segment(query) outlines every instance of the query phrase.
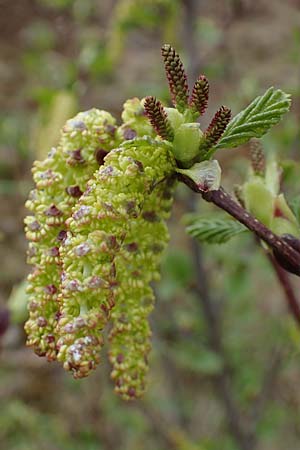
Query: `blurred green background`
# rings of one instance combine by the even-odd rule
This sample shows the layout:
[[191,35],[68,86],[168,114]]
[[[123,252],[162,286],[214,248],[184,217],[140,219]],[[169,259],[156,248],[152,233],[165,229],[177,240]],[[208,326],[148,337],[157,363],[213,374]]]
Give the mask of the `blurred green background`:
[[[236,113],[269,85],[275,85],[292,94],[293,104],[291,113],[264,140],[266,151],[278,154],[284,163],[284,189],[290,199],[299,193],[300,107],[300,0],[294,0],[151,0],[1,0],[0,5],[0,79],[1,83],[0,158],[0,242],[1,254],[0,289],[0,449],[11,450],[294,450],[300,448],[300,333],[288,312],[280,286],[267,259],[252,237],[242,235],[222,246],[199,245],[186,236],[183,216],[193,208],[205,213],[213,210],[182,187],[178,191],[171,223],[171,244],[162,264],[162,280],[156,285],[157,305],[152,315],[153,350],[150,362],[149,388],[144,400],[126,404],[115,396],[109,377],[109,367],[104,356],[102,366],[87,379],[75,381],[59,367],[35,356],[25,345],[23,327],[26,311],[23,280],[29,270],[26,264],[26,244],[23,233],[24,202],[32,184],[30,169],[33,160],[43,157],[57,141],[62,124],[78,111],[95,107],[109,110],[119,118],[123,103],[128,97],[155,95],[168,103],[169,96],[160,55],[161,43],[171,43],[181,53],[191,81],[201,72],[209,76],[211,89],[210,104],[202,124],[207,125],[217,107],[224,103]],[[226,188],[232,191],[234,184],[244,179],[247,169],[247,147],[219,153]],[[7,307],[10,311],[9,327],[4,334]],[[299,293],[299,281],[292,276],[295,292]]]

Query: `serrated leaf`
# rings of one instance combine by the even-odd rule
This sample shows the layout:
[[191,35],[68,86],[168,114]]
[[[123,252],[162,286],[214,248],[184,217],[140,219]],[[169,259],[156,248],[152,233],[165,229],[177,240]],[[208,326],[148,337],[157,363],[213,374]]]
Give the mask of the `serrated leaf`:
[[233,118],[228,125],[222,137],[213,149],[214,150],[222,148],[231,148],[236,147],[247,142],[252,138],[260,138],[273,126],[277,124],[285,113],[289,110],[291,101],[290,96],[281,90],[270,87],[264,94],[258,97],[251,102],[248,107]]
[[206,242],[212,244],[220,244],[226,242],[235,236],[249,230],[238,222],[229,218],[203,217],[200,216],[193,220],[193,221],[186,229],[187,233],[201,242]]

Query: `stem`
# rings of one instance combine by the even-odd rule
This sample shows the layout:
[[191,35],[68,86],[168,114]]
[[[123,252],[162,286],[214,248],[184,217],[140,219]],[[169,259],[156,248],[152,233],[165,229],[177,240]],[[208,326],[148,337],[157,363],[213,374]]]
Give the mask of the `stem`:
[[221,187],[217,190],[208,191],[206,192],[199,190],[197,191],[202,194],[203,199],[214,204],[228,213],[253,232],[261,239],[265,242],[283,258],[291,264],[295,269],[295,273],[300,277],[300,254],[288,244],[279,236],[275,234],[269,229],[250,214],[240,205]]
[[[219,190],[214,190],[206,192],[201,191],[202,196],[206,201],[214,203],[217,206],[224,210],[244,225],[258,237],[268,244],[268,245],[293,266],[295,269],[294,273],[300,276],[300,254],[279,236],[275,234],[269,229],[246,211],[241,205],[234,201],[232,197],[221,187]],[[278,263],[276,259],[269,253],[269,258],[273,266],[286,297],[289,308],[297,323],[300,325],[300,308],[297,299],[295,295],[287,273]]]

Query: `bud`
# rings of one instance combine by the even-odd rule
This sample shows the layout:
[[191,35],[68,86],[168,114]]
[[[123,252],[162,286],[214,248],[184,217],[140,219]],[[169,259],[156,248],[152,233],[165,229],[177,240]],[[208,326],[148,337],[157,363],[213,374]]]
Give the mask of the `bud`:
[[300,231],[298,222],[294,214],[291,209],[287,203],[285,197],[281,192],[276,198],[274,203],[274,207],[272,225],[272,231],[275,233],[280,235],[285,234],[290,234],[299,237],[300,235]]
[[243,196],[246,209],[265,225],[278,235],[289,234],[300,236],[300,231],[299,226],[296,218],[286,201],[285,197],[281,192],[279,195],[279,185],[280,173],[277,165],[274,160],[269,160],[266,166],[264,176],[258,175],[251,175],[243,187]]
[[173,130],[177,130],[185,121],[183,114],[182,114],[175,108],[167,108],[165,107],[164,109],[167,115],[168,120],[170,123]]
[[261,177],[253,176],[244,184],[243,189],[243,196],[245,204],[246,209],[255,217],[266,226],[270,228],[272,222],[273,216],[275,198],[266,186],[264,181]]
[[181,162],[184,167],[190,166],[195,158],[199,155],[199,148],[200,144],[203,134],[200,128],[200,124],[196,123],[184,123],[176,130],[173,142],[173,152],[176,159]]

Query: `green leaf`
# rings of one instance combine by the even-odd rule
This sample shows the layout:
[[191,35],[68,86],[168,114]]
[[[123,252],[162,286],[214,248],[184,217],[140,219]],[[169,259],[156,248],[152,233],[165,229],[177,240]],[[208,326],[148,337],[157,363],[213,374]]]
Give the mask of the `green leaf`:
[[246,231],[248,229],[238,222],[230,218],[203,217],[197,216],[193,221],[186,229],[187,233],[201,242],[206,242],[212,244],[218,244],[225,243],[233,237]]
[[231,148],[236,147],[247,142],[252,138],[260,138],[273,126],[277,124],[285,113],[289,110],[291,102],[289,95],[279,89],[276,90],[274,87],[270,87],[263,95],[258,97],[250,103],[248,107],[233,118],[228,125],[222,137],[213,149],[216,150],[222,148]]

